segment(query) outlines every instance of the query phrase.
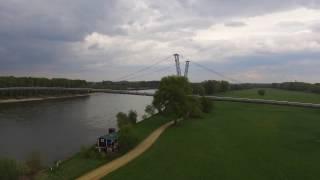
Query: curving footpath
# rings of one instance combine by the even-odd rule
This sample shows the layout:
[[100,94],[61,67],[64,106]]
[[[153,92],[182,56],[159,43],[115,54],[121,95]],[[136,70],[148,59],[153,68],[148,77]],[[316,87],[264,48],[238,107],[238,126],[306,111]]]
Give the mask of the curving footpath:
[[163,125],[157,129],[153,132],[137,146],[133,149],[124,155],[100,167],[76,179],[81,180],[97,180],[102,178],[112,172],[125,165],[139,156],[151,147],[163,132],[175,122],[171,121]]

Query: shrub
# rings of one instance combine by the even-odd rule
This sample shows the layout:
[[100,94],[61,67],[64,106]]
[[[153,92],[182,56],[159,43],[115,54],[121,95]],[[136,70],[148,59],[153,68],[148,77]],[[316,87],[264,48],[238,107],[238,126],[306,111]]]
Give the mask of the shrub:
[[201,104],[198,98],[190,97],[188,97],[188,106],[189,116],[191,117],[198,118],[202,116]]
[[258,93],[260,96],[264,96],[266,93],[266,91],[264,89],[260,89],[259,91],[258,89]]
[[202,112],[207,113],[209,113],[213,108],[213,101],[205,97],[201,97],[200,100],[201,104]]
[[143,120],[148,119],[148,115],[146,114],[145,113],[142,117]]
[[89,159],[100,159],[105,158],[105,153],[101,152],[98,152],[95,148],[94,146],[90,147],[82,146],[84,147],[81,147],[80,153],[81,157]]
[[203,113],[201,109],[198,107],[196,107],[192,109],[190,113],[190,117],[197,118],[198,118],[202,117]]
[[22,168],[16,161],[9,159],[0,159],[0,179],[7,180],[14,180],[19,179],[19,176],[22,175]]
[[147,105],[145,109],[145,111],[149,116],[153,116],[155,113],[155,107],[152,105]]
[[86,146],[82,146],[80,149],[80,155],[85,158],[89,158],[89,154],[88,153],[90,149],[90,148]]
[[136,112],[131,110],[132,111],[129,111],[128,115],[122,112],[119,112],[117,115],[117,120],[120,131],[119,132],[119,144],[121,145],[121,149],[122,151],[126,151],[134,147],[138,141],[136,137],[133,132],[133,126],[136,122],[137,118],[137,114]]
[[202,84],[193,84],[192,87],[192,92],[193,94],[203,96],[205,93],[205,89]]
[[86,157],[89,158],[93,159],[97,159],[98,155],[98,152],[95,150],[91,148],[89,148],[86,154]]
[[129,123],[136,124],[137,120],[137,112],[136,111],[130,110],[128,114],[128,120],[131,122]]
[[129,123],[129,119],[127,115],[128,114],[122,113],[124,112],[120,112],[116,115],[117,121],[117,122],[119,129],[121,129]]
[[119,142],[121,146],[121,150],[124,151],[126,151],[132,148],[137,144],[138,140],[133,132],[133,128],[132,125],[130,125],[123,127],[119,132]]

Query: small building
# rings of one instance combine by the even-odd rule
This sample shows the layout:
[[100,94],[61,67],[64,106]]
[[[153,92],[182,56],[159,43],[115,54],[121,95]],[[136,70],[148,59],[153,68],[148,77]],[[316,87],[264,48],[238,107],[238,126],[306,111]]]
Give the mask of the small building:
[[96,148],[100,151],[110,152],[114,152],[119,150],[118,135],[118,134],[114,128],[109,128],[108,133],[107,135],[101,136],[99,137],[97,141]]

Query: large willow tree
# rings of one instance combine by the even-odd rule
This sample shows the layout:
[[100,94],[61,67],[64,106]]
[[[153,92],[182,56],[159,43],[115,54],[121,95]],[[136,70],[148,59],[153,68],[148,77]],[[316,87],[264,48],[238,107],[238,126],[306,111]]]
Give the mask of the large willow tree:
[[159,112],[164,113],[168,113],[173,114],[180,118],[181,117],[187,117],[196,110],[194,109],[200,109],[197,99],[191,97],[192,92],[192,88],[187,78],[179,76],[169,76],[162,78],[159,87],[158,91],[154,94],[153,104]]

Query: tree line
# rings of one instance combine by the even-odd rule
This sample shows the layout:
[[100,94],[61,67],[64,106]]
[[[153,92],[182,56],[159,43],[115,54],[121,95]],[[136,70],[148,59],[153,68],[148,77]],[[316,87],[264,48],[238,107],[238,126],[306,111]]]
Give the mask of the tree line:
[[315,93],[319,93],[320,95],[320,83],[310,84],[312,83],[298,82],[287,82],[283,83],[275,83],[271,84],[271,87],[274,88],[282,89],[286,90],[299,91],[310,92]]
[[[73,80],[62,78],[54,78],[50,79],[46,78],[24,77],[2,76],[4,77],[0,77],[0,88],[17,87],[52,87],[75,88],[84,88],[88,87],[88,83],[84,80]],[[81,90],[70,90],[52,89],[48,90],[48,89],[17,89],[13,90],[0,90],[0,99],[15,98],[37,97],[40,96],[59,96],[75,94],[79,94],[88,93],[87,91]]]
[[[54,87],[77,88],[91,88],[104,89],[125,90],[154,89],[158,89],[161,81],[136,81],[132,82],[126,81],[112,82],[114,81],[89,82],[84,80],[74,80],[63,78],[51,78],[53,79],[46,78],[32,77],[28,77],[0,76],[0,88],[11,87]],[[232,84],[227,81],[208,80],[198,83],[192,83],[193,94],[198,94],[202,95],[205,94],[210,95],[225,92],[231,90],[237,90],[255,88],[272,88],[288,90],[309,92],[316,93],[320,93],[320,83],[310,84],[312,83],[298,82],[270,83],[252,83]]]
[[51,78],[35,77],[24,77],[4,76],[0,76],[0,88],[13,87],[54,87],[77,88],[89,88],[112,89],[116,90],[137,89],[157,89],[159,85],[160,81],[137,81],[133,82],[125,81],[114,82],[112,81],[90,82],[83,80],[74,80],[63,78],[55,78],[49,79]]
[[194,83],[192,84],[193,94],[204,95],[212,95],[218,93],[226,92],[226,91],[230,90],[230,83],[226,81],[225,81],[208,80],[200,83]]
[[11,87],[56,87],[75,88],[81,88],[88,87],[88,82],[84,80],[73,80],[62,78],[53,78],[51,79],[47,78],[27,77],[21,77],[7,76],[4,76],[0,77],[0,88]]
[[303,92],[316,93],[320,94],[320,83],[316,83],[312,84],[313,83],[299,82],[285,82],[281,83],[252,83],[238,84],[234,84],[230,85],[230,90],[253,89],[251,88],[270,88],[286,90],[293,91],[299,91]]

